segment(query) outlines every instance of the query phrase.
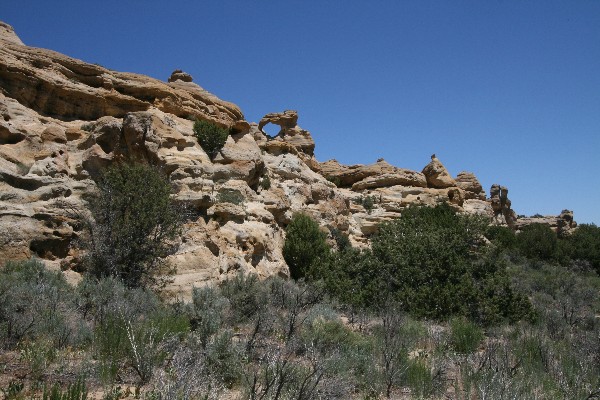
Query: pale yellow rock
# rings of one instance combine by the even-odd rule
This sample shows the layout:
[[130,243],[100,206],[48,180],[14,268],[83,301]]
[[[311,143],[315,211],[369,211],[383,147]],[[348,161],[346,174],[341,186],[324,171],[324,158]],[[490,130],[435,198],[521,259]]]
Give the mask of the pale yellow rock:
[[470,172],[462,171],[457,176],[455,179],[457,186],[464,191],[464,195],[465,199],[476,199],[485,200],[485,193],[480,182],[474,174]]
[[430,163],[425,166],[422,172],[425,176],[427,181],[428,186],[434,188],[446,188],[450,187],[457,186],[455,181],[447,170],[441,162],[433,155]]
[[[297,111],[291,110],[287,110],[281,113],[271,113],[264,116],[259,123],[257,128],[263,135],[267,136],[263,129],[264,126],[269,123],[279,125],[281,129],[276,136],[276,141],[281,141],[288,144],[297,151],[312,157],[314,153],[315,144],[309,132],[301,128],[297,125],[298,115]],[[277,155],[275,152],[281,151],[283,147],[268,146],[268,144],[264,147],[269,151]],[[267,139],[267,142],[272,141]]]
[[[0,23],[0,225],[0,260],[13,260],[38,256],[56,270],[63,269],[70,282],[79,280],[77,262],[83,250],[77,248],[77,239],[81,231],[76,216],[87,212],[86,198],[96,189],[95,181],[107,167],[117,162],[132,161],[153,164],[164,173],[172,187],[172,198],[186,216],[177,252],[166,258],[178,270],[168,290],[175,296],[189,300],[192,287],[215,284],[243,272],[263,277],[290,275],[282,255],[286,227],[295,213],[305,213],[314,218],[324,233],[335,227],[348,235],[351,244],[367,249],[380,223],[398,218],[407,206],[432,206],[444,202],[451,204],[457,211],[487,216],[491,222],[517,227],[533,221],[517,221],[505,188],[495,184],[487,201],[476,176],[461,171],[455,181],[435,157],[423,173],[393,166],[382,159],[370,165],[343,165],[334,160],[320,163],[314,158],[314,142],[309,132],[297,126],[298,115],[296,111],[268,114],[258,124],[246,122],[239,108],[205,91],[182,71],[175,71],[167,83],[141,75],[116,72],[47,50],[24,46],[8,25]],[[233,132],[218,155],[212,161],[198,143],[193,131],[193,118],[211,121]],[[560,216],[548,219],[554,228],[568,233],[577,227],[571,213],[565,210]],[[282,127],[276,138],[269,138],[261,129],[268,123]],[[233,191],[241,197],[240,204],[224,202],[219,194]],[[374,199],[374,207],[369,213],[362,204],[367,195]],[[259,182],[269,176],[270,188],[262,188]]]
[[352,185],[352,189],[356,191],[361,191],[367,189],[372,189],[382,187],[396,186],[397,185],[407,186],[426,187],[427,183],[423,174],[418,172],[399,168],[398,168],[392,173],[385,173],[368,177]]

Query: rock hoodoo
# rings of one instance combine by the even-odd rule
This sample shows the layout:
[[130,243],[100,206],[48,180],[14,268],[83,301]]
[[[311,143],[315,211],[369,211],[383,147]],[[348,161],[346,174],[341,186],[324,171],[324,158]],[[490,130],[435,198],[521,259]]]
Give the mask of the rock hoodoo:
[[[157,165],[167,174],[174,190],[173,199],[192,211],[183,231],[178,252],[168,258],[179,269],[170,290],[188,294],[192,286],[225,279],[242,271],[264,276],[289,273],[282,256],[284,229],[296,211],[310,214],[325,229],[335,228],[347,235],[355,246],[369,246],[369,236],[377,231],[378,224],[400,216],[403,209],[413,204],[426,205],[448,202],[459,211],[483,215],[496,223],[519,227],[504,187],[493,185],[490,199],[486,199],[478,180],[473,173],[462,172],[454,179],[435,155],[422,172],[396,167],[381,159],[370,165],[344,165],[334,160],[319,163],[314,156],[315,143],[309,132],[298,126],[298,112],[289,110],[265,115],[258,124],[246,122],[240,109],[236,105],[220,99],[194,83],[190,75],[176,69],[166,83],[143,75],[116,72],[51,51],[24,46],[8,24],[0,23],[0,259],[11,260],[37,256],[75,280],[80,275],[72,268],[79,255],[76,243],[82,229],[76,215],[86,209],[86,195],[95,189],[95,181],[103,169],[120,160],[129,160]],[[223,149],[212,161],[196,141],[190,118],[206,120],[233,130]],[[576,226],[571,213],[565,210],[555,222],[557,229],[567,232]],[[268,122],[281,127],[275,138],[264,134],[263,129]],[[227,197],[222,193],[236,193],[233,200]]]
[[192,82],[193,80],[192,76],[190,74],[186,73],[181,70],[174,70],[168,80],[168,82],[182,81],[183,82]]
[[514,229],[516,223],[517,217],[515,212],[511,208],[511,202],[508,198],[508,190],[506,187],[495,184],[491,186],[490,192],[491,206],[494,213],[494,218],[496,223],[502,225],[506,225]]
[[435,188],[445,188],[452,187],[456,186],[456,182],[451,176],[443,164],[437,158],[434,153],[431,157],[431,162],[425,166],[422,172],[425,176],[428,184],[428,186]]

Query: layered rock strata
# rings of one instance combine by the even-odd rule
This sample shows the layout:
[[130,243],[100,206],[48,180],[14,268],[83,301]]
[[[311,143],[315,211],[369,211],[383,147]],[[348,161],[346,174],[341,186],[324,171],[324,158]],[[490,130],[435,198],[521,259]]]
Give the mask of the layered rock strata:
[[[315,144],[310,133],[298,126],[298,112],[289,110],[265,115],[258,124],[246,122],[240,108],[211,94],[194,83],[191,75],[176,69],[166,83],[143,75],[116,72],[50,51],[25,46],[7,24],[0,23],[0,260],[11,260],[39,256],[52,268],[62,268],[69,278],[78,279],[78,240],[83,228],[78,217],[87,210],[86,197],[95,190],[95,181],[103,169],[122,159],[157,165],[167,175],[174,189],[173,199],[188,209],[189,214],[177,253],[168,258],[178,270],[170,289],[177,293],[189,293],[192,287],[228,278],[242,271],[263,276],[289,274],[281,253],[286,227],[295,212],[310,214],[325,229],[335,228],[348,235],[353,245],[367,246],[379,223],[397,218],[410,204],[429,205],[447,202],[461,212],[484,215],[496,223],[516,226],[506,189],[495,185],[487,200],[478,179],[470,172],[461,172],[454,179],[436,157],[420,172],[397,167],[379,159],[375,164],[345,166],[334,160],[320,163],[314,157]],[[224,147],[212,161],[197,142],[193,132],[193,119],[208,120],[233,130]],[[280,131],[274,138],[264,134],[263,127],[269,123],[279,125]],[[560,225],[571,229],[575,223],[565,214]],[[225,192],[243,200],[235,203],[223,201]],[[374,204],[365,208],[367,197]],[[261,185],[267,179],[271,185]]]

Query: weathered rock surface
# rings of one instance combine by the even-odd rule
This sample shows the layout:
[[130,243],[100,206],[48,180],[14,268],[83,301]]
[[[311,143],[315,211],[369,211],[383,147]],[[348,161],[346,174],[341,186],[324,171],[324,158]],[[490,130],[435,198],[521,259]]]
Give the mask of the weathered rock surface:
[[474,199],[485,200],[486,196],[481,184],[477,178],[474,174],[470,172],[463,171],[459,172],[455,179],[457,186],[464,191],[465,199]]
[[[285,237],[285,228],[295,213],[302,212],[314,217],[323,229],[336,228],[347,235],[354,246],[369,246],[369,236],[376,232],[379,223],[397,218],[410,205],[435,205],[446,201],[458,211],[487,216],[491,222],[519,227],[528,221],[516,221],[505,188],[495,184],[487,201],[475,174],[462,172],[454,180],[435,156],[422,173],[393,166],[382,159],[373,164],[345,166],[334,160],[320,163],[314,158],[314,142],[310,134],[297,125],[298,113],[290,110],[266,115],[258,124],[245,122],[239,108],[210,94],[194,83],[191,76],[179,70],[174,71],[167,83],[140,75],[116,72],[50,51],[24,46],[8,24],[0,24],[0,260],[24,259],[33,256],[43,258],[50,267],[67,269],[76,264],[78,254],[77,240],[83,230],[77,216],[86,210],[86,197],[96,189],[95,181],[105,168],[117,161],[130,160],[156,165],[166,173],[174,189],[173,199],[190,210],[177,253],[167,259],[179,269],[170,290],[179,294],[189,294],[192,287],[229,278],[241,271],[265,277],[271,275],[288,276],[288,270],[281,253]],[[234,130],[223,148],[212,161],[197,143],[190,117],[211,121]],[[565,211],[555,222],[557,229],[567,232],[576,226],[571,213]],[[262,131],[267,122],[282,128],[277,136],[271,138]],[[224,201],[222,193],[235,193],[244,201]],[[79,274],[74,271],[64,271],[71,277]],[[365,208],[367,197],[374,206]]]
[[359,191],[369,189],[399,185],[421,187],[426,187],[426,182],[423,174],[406,169],[397,168],[391,173],[385,173],[368,177],[352,185],[352,190]]
[[3,33],[0,37],[0,83],[3,93],[42,115],[67,120],[95,120],[104,116],[123,117],[130,112],[149,110],[154,107],[179,117],[194,117],[211,120],[221,125],[230,126],[243,119],[243,115],[238,107],[233,104],[219,99],[194,83],[179,80],[167,83],[142,75],[112,71],[98,65],[86,63],[49,50],[24,46],[8,26],[4,23],[1,28]]
[[169,83],[177,81],[190,82],[194,81],[193,80],[192,76],[190,74],[186,73],[181,70],[175,70],[171,75],[168,80]]
[[558,216],[546,216],[522,217],[517,219],[516,224],[516,230],[522,230],[525,226],[536,223],[541,224],[546,224],[561,236],[570,235],[578,225],[573,218],[573,211],[564,209]]
[[290,145],[298,151],[312,157],[314,153],[315,144],[309,132],[301,128],[297,125],[298,115],[297,111],[291,110],[287,110],[281,113],[271,113],[264,116],[258,124],[258,130],[267,137],[263,129],[266,124],[270,123],[281,126],[280,132],[273,138],[268,138],[268,141],[282,141]]
[[437,158],[434,153],[431,157],[431,162],[425,166],[422,172],[425,176],[429,187],[438,188],[446,188],[450,187],[457,186],[456,182],[449,173],[445,167]]
[[13,27],[1,21],[0,22],[0,40],[1,40],[19,45],[24,45],[24,44],[16,34],[14,31]]
[[424,175],[418,172],[393,166],[380,158],[376,163],[368,165],[356,165],[346,166],[341,164],[336,160],[330,160],[319,164],[318,169],[321,174],[330,180],[335,182],[341,187],[351,187],[355,190],[361,190],[379,187],[396,185],[400,184],[410,186],[426,187],[427,185]]
[[494,216],[494,222],[499,225],[505,225],[512,228],[516,228],[517,217],[515,212],[511,208],[511,202],[508,198],[508,189],[505,187],[498,184],[493,184],[490,190],[490,201]]

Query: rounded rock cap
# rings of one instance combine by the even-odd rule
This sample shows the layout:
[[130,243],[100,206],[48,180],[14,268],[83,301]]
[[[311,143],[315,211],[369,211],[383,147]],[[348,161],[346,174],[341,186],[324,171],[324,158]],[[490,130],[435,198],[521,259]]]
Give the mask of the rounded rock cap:
[[193,80],[192,76],[190,74],[186,73],[181,70],[177,69],[178,70],[173,71],[171,75],[168,80],[168,82],[174,82],[178,80],[185,82],[192,82]]

